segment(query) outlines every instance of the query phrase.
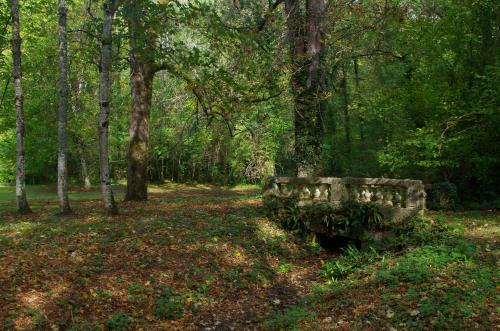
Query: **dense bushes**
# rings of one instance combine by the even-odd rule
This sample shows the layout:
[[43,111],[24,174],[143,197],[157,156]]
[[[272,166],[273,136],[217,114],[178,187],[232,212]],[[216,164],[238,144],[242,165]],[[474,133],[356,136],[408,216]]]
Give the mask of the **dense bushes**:
[[459,201],[457,190],[455,184],[448,182],[440,182],[431,185],[426,189],[427,197],[427,208],[431,210],[452,210],[458,207]]

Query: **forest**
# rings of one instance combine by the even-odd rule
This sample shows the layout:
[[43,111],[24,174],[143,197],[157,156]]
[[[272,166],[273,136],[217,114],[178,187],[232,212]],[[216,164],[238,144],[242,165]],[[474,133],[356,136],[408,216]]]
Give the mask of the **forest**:
[[497,305],[500,216],[500,2],[492,0],[0,0],[0,330],[422,330],[495,329],[500,321]]

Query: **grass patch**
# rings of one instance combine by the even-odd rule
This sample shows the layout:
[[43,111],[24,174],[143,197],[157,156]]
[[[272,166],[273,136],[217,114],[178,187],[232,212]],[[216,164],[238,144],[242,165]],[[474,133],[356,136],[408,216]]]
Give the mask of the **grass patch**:
[[[446,230],[434,220],[435,227],[414,228],[413,237],[408,240],[409,245],[403,251],[379,253],[373,250],[358,250],[350,248],[337,258],[324,263],[320,273],[330,286],[319,288],[314,302],[322,303],[320,311],[325,315],[325,307],[337,314],[352,314],[348,323],[350,329],[367,328],[367,320],[371,328],[380,329],[388,326],[396,328],[422,330],[495,329],[497,288],[498,280],[497,266],[498,248],[496,244],[499,222],[498,216],[478,213],[466,213],[464,214],[434,214],[433,216],[446,224]],[[363,312],[358,311],[360,306],[365,307]],[[477,232],[481,233],[479,241]],[[348,296],[347,301],[341,298]]]

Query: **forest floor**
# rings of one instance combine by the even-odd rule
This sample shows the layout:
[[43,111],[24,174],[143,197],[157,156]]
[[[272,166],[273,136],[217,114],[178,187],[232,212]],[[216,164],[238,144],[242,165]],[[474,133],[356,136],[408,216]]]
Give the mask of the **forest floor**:
[[200,185],[166,185],[150,187],[150,201],[143,203],[121,202],[119,216],[109,217],[102,215],[98,191],[71,193],[74,215],[58,217],[54,188],[40,187],[28,188],[33,213],[26,216],[16,216],[12,188],[0,187],[0,329],[11,330],[247,330],[264,329],[357,330],[470,329],[491,330],[500,328],[499,309],[499,255],[500,214],[494,211],[451,213],[431,213],[429,217],[447,224],[446,233],[438,238],[426,238],[421,245],[409,247],[399,252],[384,252],[347,250],[343,253],[325,251],[317,246],[286,233],[264,216],[258,190],[254,187],[224,188]]

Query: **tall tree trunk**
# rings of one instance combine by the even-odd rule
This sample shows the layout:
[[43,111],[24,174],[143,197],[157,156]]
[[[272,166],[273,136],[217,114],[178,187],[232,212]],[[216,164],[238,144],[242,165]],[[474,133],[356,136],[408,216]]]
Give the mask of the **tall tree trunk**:
[[24,137],[25,133],[24,122],[23,95],[21,79],[22,81],[21,56],[21,46],[22,40],[20,36],[19,11],[19,5],[18,0],[11,0],[12,28],[12,42],[13,70],[15,97],[16,119],[16,199],[18,212],[23,214],[32,212],[28,204],[25,188],[25,160]]
[[[360,78],[359,73],[359,63],[357,58],[354,58],[353,63],[354,67],[355,81],[355,94],[359,97]],[[361,145],[364,149],[365,145],[365,124],[364,119],[362,115],[360,115],[360,120],[359,129]]]
[[100,84],[99,88],[100,108],[99,131],[99,153],[100,171],[101,189],[105,211],[109,214],[116,214],[118,210],[114,197],[111,185],[111,181],[109,159],[109,120],[111,100],[111,85],[110,74],[112,63],[112,23],[115,10],[115,0],[106,0],[103,7],[104,15],[103,21],[100,69]]
[[342,103],[344,118],[344,125],[346,145],[347,167],[348,173],[349,175],[351,171],[352,161],[352,152],[351,129],[350,123],[349,104],[348,85],[347,78],[347,74],[345,66],[343,64],[341,69],[342,73],[341,87],[342,95]]
[[60,67],[59,96],[58,127],[58,182],[57,187],[59,199],[60,214],[67,213],[71,211],[69,203],[68,192],[67,148],[67,134],[66,130],[67,124],[68,96],[69,87],[68,86],[68,67],[67,44],[67,5],[66,0],[59,0],[59,45]]
[[[78,136],[77,131],[73,135],[73,140],[77,148],[78,155],[80,159],[81,171],[82,178],[83,182],[83,187],[85,191],[91,190],[91,182],[90,177],[88,171],[87,164],[85,156],[85,145],[83,139]],[[75,116],[78,114],[79,110],[83,108],[82,104],[79,100],[81,93],[81,85],[83,84],[82,80],[78,79],[74,85],[75,89],[75,98],[72,103],[72,109]]]
[[318,166],[320,162],[322,140],[323,136],[322,109],[323,102],[322,97],[322,69],[321,62],[324,49],[324,39],[323,32],[325,5],[324,0],[306,0],[304,15],[300,0],[285,0],[285,10],[287,17],[287,21],[289,49],[292,67],[291,85],[294,97],[295,156],[296,170],[298,177],[316,175],[320,170]]
[[147,200],[148,168],[148,130],[149,112],[151,105],[153,76],[154,74],[149,65],[139,62],[137,58],[132,57],[131,62],[132,72],[130,80],[132,99],[132,113],[129,132],[128,164],[126,200],[139,201]]
[[131,118],[129,132],[129,136],[127,186],[125,200],[142,201],[147,200],[148,168],[148,130],[149,114],[152,98],[152,87],[154,75],[161,68],[155,64],[154,51],[154,46],[157,36],[148,32],[141,19],[145,8],[140,0],[128,0],[128,19],[130,50],[130,59],[131,73],[130,80],[132,103]]
[[83,183],[83,187],[85,191],[89,191],[92,187],[90,177],[88,171],[87,163],[85,157],[84,149],[84,145],[82,141],[78,138],[76,138],[76,144],[80,160],[82,176]]

